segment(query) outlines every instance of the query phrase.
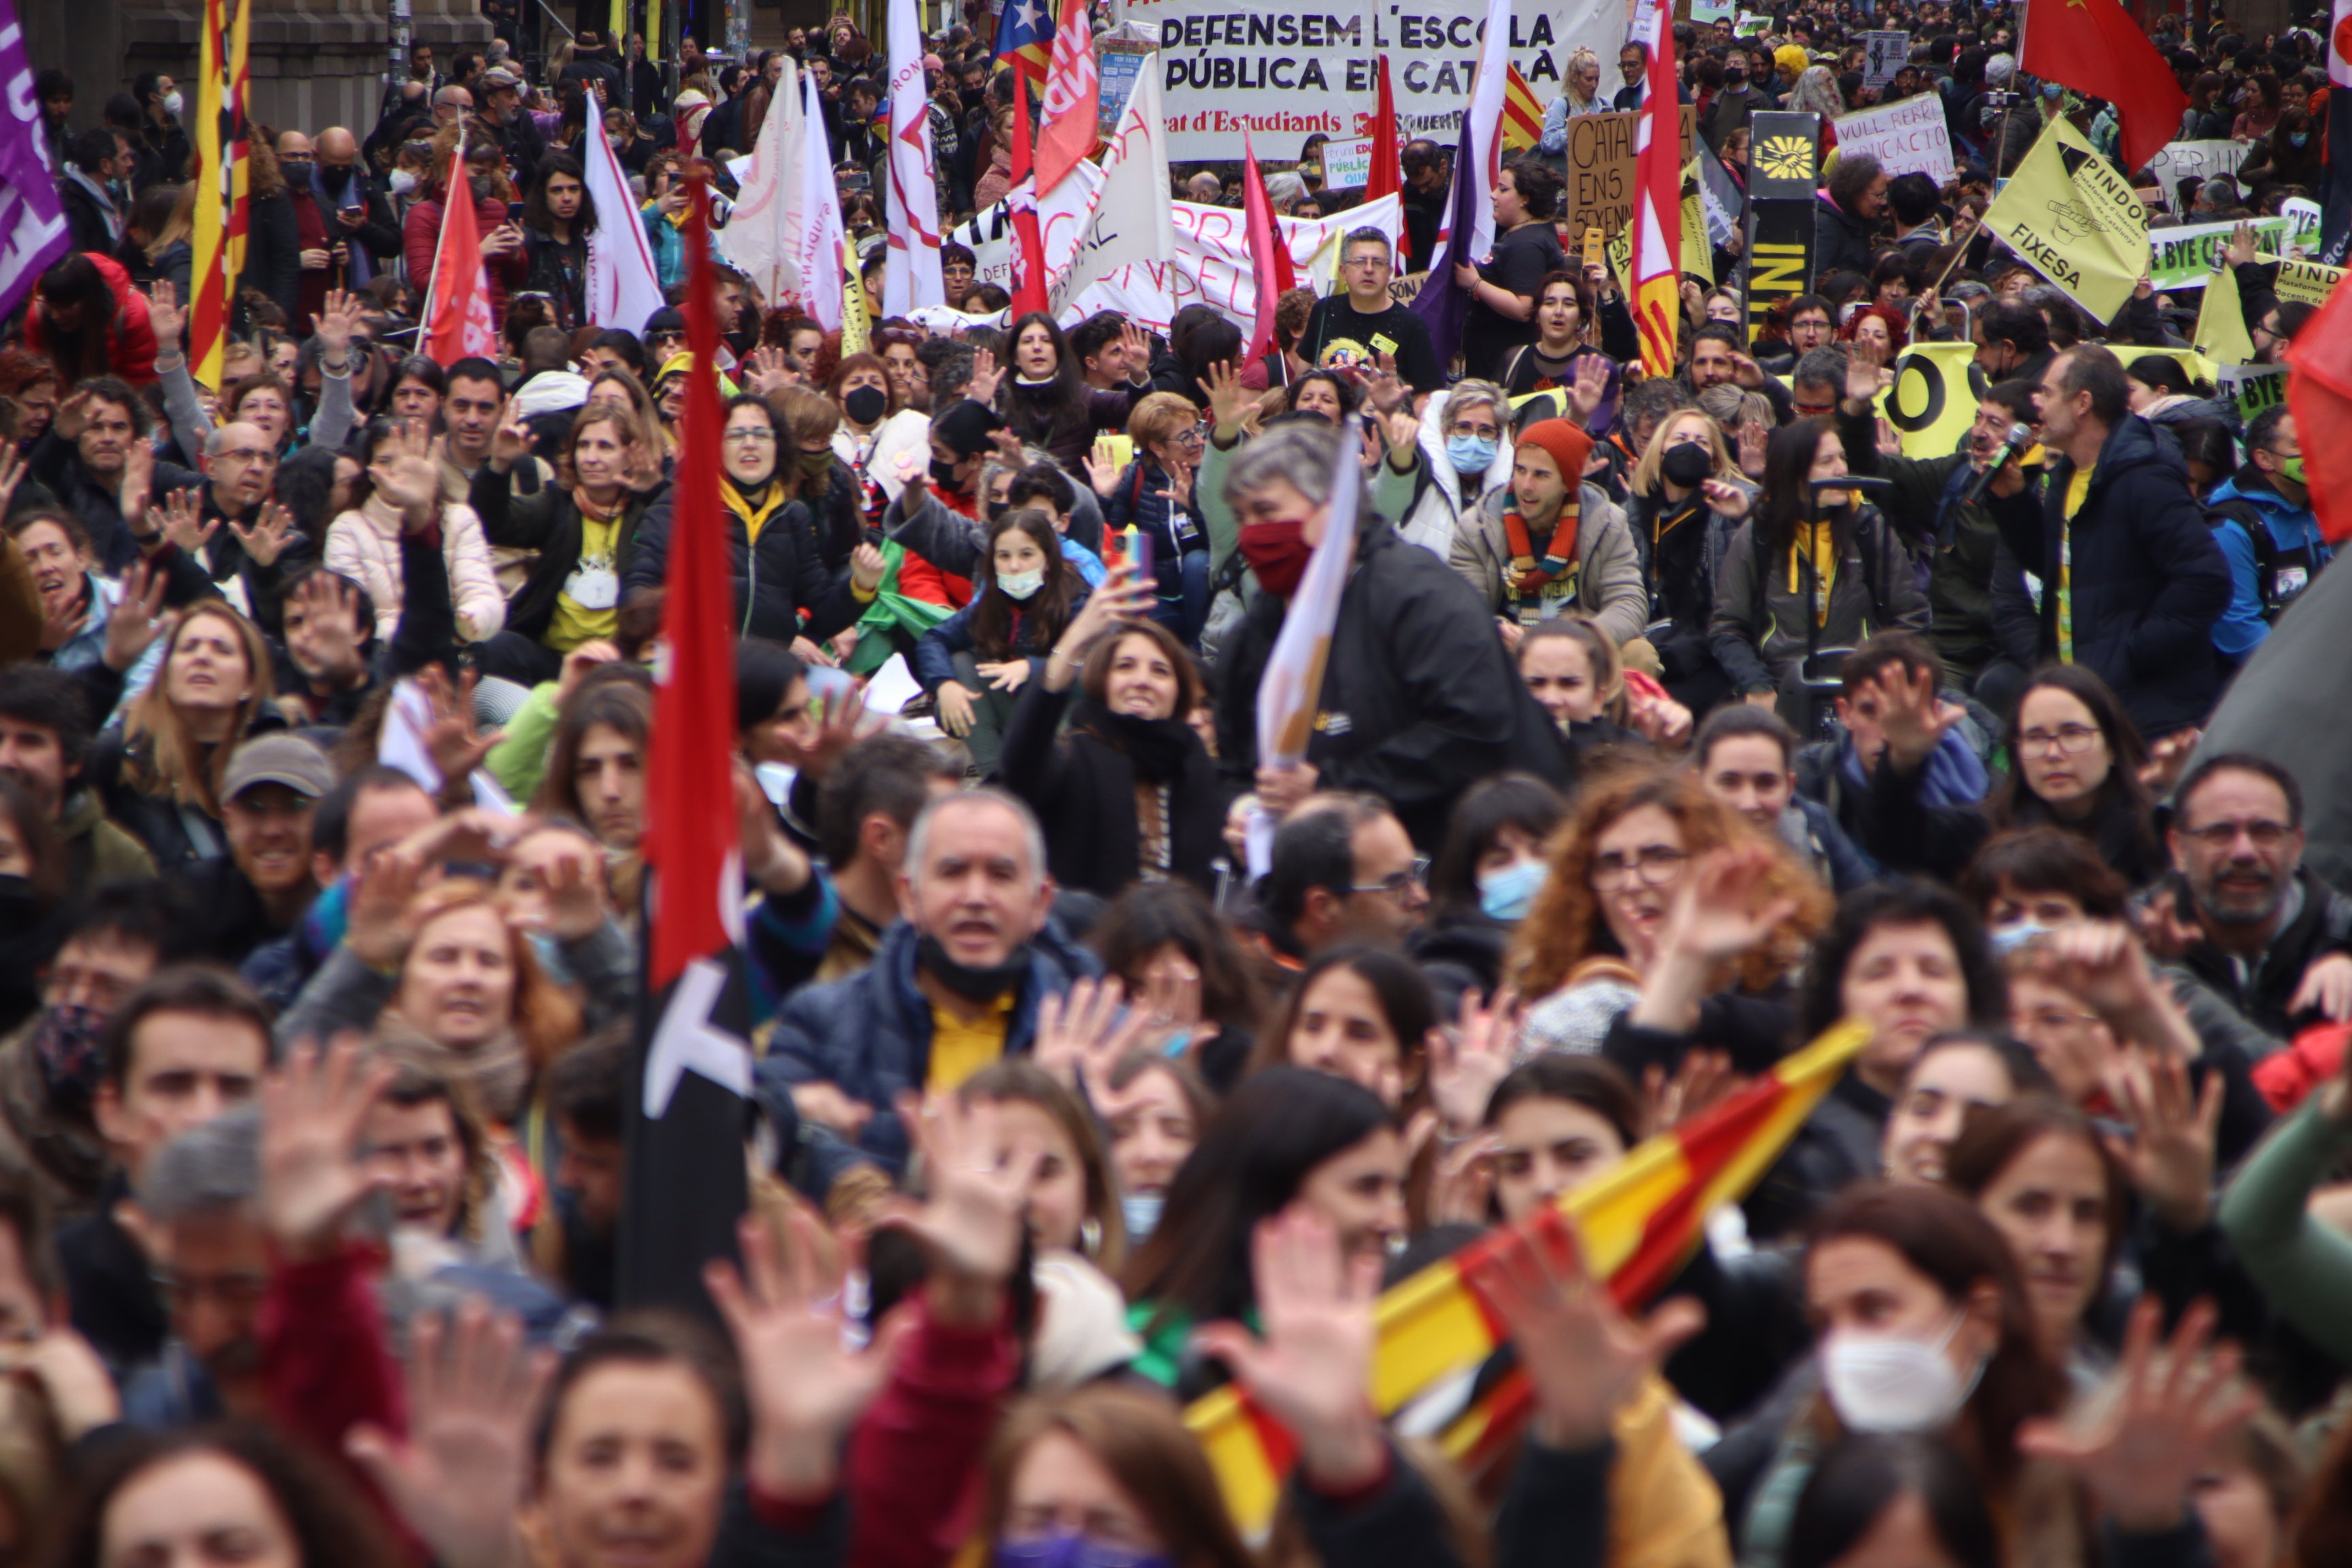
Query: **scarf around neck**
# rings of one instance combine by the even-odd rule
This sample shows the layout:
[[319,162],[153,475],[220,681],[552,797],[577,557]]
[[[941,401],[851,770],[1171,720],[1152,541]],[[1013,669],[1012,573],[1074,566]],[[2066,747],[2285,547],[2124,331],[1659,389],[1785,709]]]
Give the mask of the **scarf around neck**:
[[1548,584],[1574,573],[1580,508],[1580,488],[1570,491],[1540,558],[1537,557],[1528,521],[1516,507],[1506,507],[1503,520],[1509,556],[1510,584],[1519,597],[1536,596]]

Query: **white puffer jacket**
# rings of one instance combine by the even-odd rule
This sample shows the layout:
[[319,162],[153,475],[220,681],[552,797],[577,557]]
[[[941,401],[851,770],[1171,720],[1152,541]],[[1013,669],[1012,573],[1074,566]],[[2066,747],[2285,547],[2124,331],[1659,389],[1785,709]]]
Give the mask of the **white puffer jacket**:
[[[401,616],[404,584],[400,552],[401,514],[380,497],[372,494],[356,509],[341,513],[329,529],[322,557],[326,568],[362,584],[373,603],[377,636],[391,637]],[[504,627],[507,603],[499,589],[490,549],[478,518],[467,505],[443,503],[440,524],[458,637],[468,643],[487,640]]]
[[1465,503],[1461,499],[1461,478],[1444,452],[1446,411],[1454,394],[1449,392],[1429,398],[1422,414],[1417,446],[1431,477],[1398,529],[1402,537],[1451,563],[1455,525],[1465,513],[1475,513],[1488,493],[1509,486],[1513,470],[1514,452],[1507,408],[1497,411],[1502,430],[1496,459],[1479,481],[1477,494]]

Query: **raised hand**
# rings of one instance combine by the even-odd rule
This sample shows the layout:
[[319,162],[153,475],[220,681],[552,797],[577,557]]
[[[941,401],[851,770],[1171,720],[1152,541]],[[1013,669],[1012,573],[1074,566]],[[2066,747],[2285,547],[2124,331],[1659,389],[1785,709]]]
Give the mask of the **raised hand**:
[[1108,500],[1116,491],[1121,469],[1111,451],[1108,437],[1099,437],[1083,458],[1090,486],[1098,497]]
[[1407,405],[1377,417],[1377,424],[1390,453],[1391,463],[1400,472],[1408,472],[1418,457],[1420,428],[1419,419]]
[[1661,938],[1661,951],[1696,960],[1710,967],[1746,955],[1763,944],[1797,910],[1794,898],[1769,891],[1769,879],[1776,864],[1771,851],[1760,843],[1748,842],[1718,847],[1701,857],[1679,885]]
[[2255,228],[2251,221],[2241,221],[2232,231],[2223,251],[2223,258],[2231,268],[2253,263],[2259,255]]
[[[125,453],[123,475],[119,493],[119,503],[126,526],[135,533],[144,521],[153,498],[154,453],[152,447],[145,439],[134,438]],[[195,491],[198,487],[187,487],[188,491]]]
[[1430,1088],[1448,1133],[1461,1137],[1482,1124],[1494,1088],[1515,1064],[1515,1046],[1522,1022],[1517,994],[1507,984],[1486,997],[1472,989],[1462,995],[1456,1029],[1433,1028],[1427,1036]]
[[971,400],[992,405],[1003,373],[997,364],[992,351],[982,349],[975,353],[973,366],[967,383],[966,395]]
[[1685,1052],[1682,1062],[1670,1078],[1662,1065],[1653,1064],[1645,1068],[1643,1075],[1643,1128],[1646,1136],[1667,1131],[1700,1114],[1738,1088],[1739,1079],[1732,1071],[1727,1052],[1694,1048]]
[[159,346],[165,353],[178,352],[187,319],[185,311],[177,301],[175,286],[169,280],[159,279],[153,285],[149,303],[150,324]]
[[1066,997],[1049,994],[1040,1002],[1032,1059],[1065,1084],[1098,1101],[1112,1068],[1140,1040],[1148,1019],[1144,1008],[1125,1006],[1124,986],[1117,977],[1101,980],[1077,979]]
[[[198,555],[221,529],[224,519],[215,518],[208,523],[202,519],[202,488],[193,486],[171,491],[163,500],[161,527],[150,536],[156,549],[171,544],[193,557]],[[125,495],[131,493],[126,481]]]
[[268,500],[261,508],[253,525],[249,529],[233,519],[225,520],[229,530],[256,566],[265,568],[273,564],[283,552],[294,530],[294,516],[285,505]]
[[899,1096],[898,1112],[921,1163],[927,1196],[921,1204],[901,1198],[890,1207],[887,1222],[921,1239],[932,1260],[934,1282],[947,1285],[956,1306],[978,1310],[992,1300],[1018,1265],[1024,1237],[1028,1189],[1045,1152],[1030,1138],[1016,1139],[1005,1149],[998,1110],[990,1104],[967,1105],[953,1096],[937,1096],[922,1105],[911,1094]]
[[88,603],[78,605],[69,600],[44,601],[43,611],[43,628],[39,647],[43,652],[53,654],[63,648],[80,634],[88,624],[89,610]]
[[1386,1439],[1370,1400],[1376,1301],[1381,1265],[1376,1251],[1344,1258],[1330,1219],[1301,1201],[1258,1225],[1252,1237],[1253,1273],[1263,1338],[1231,1321],[1204,1325],[1194,1335],[1194,1344],[1229,1367],[1259,1405],[1294,1435],[1307,1476],[1326,1492],[1347,1491],[1370,1480],[1388,1463]]
[[601,665],[620,662],[622,655],[616,646],[605,639],[596,639],[580,645],[565,656],[560,671],[558,684],[558,707],[563,706],[586,673]]
[[1368,400],[1374,411],[1384,416],[1392,414],[1409,404],[1410,393],[1397,374],[1393,357],[1376,350],[1372,368],[1360,372]]
[[1912,670],[1895,662],[1864,682],[1856,699],[1875,698],[1886,740],[1886,754],[1899,773],[1910,773],[1923,764],[1937,747],[1945,733],[1967,716],[1964,707],[1938,700],[1938,674],[1933,669]]
[[119,674],[127,673],[177,618],[162,611],[168,576],[142,561],[134,563],[122,579],[121,596],[109,618],[102,658],[106,667]]
[[1690,710],[1666,694],[1633,688],[1629,682],[1627,722],[1629,726],[1661,749],[1675,750],[1687,742],[1693,731],[1694,720]]
[[544,866],[541,929],[560,942],[581,942],[601,929],[612,912],[601,848],[586,839],[569,834],[551,862]]
[[261,1088],[260,1183],[259,1205],[265,1227],[276,1246],[288,1257],[314,1259],[331,1256],[341,1246],[341,1229],[352,1212],[384,1182],[371,1171],[361,1146],[361,1127],[378,1095],[395,1075],[392,1063],[380,1057],[362,1062],[360,1040],[353,1035],[340,1039],[322,1052],[313,1044],[298,1044],[283,1067],[268,1074]]
[[430,455],[429,437],[419,421],[396,423],[376,445],[369,472],[376,487],[386,501],[401,510],[404,526],[412,531],[430,524],[439,512],[441,476]]
[[332,679],[347,678],[359,665],[358,649],[362,640],[359,592],[349,583],[332,572],[318,571],[304,577],[290,595],[287,607],[301,610],[309,646],[305,655],[319,665],[318,673]]
[[1568,390],[1568,417],[1580,427],[1587,426],[1606,398],[1611,363],[1601,354],[1580,354],[1578,358],[1573,382]]
[[351,343],[361,325],[362,313],[356,299],[346,290],[339,289],[328,291],[320,310],[314,316],[315,331],[320,343],[322,360],[343,360],[349,371],[347,356]]
[[822,781],[851,746],[881,724],[868,725],[861,690],[854,689],[834,692],[822,700],[817,710],[818,731],[814,739],[806,745],[779,731],[772,739],[784,760],[799,772]]
[[1700,488],[1711,509],[1728,519],[1736,521],[1746,519],[1753,504],[1749,494],[1739,487],[1726,480],[1709,479],[1703,481]]
[[738,755],[733,763],[733,795],[738,821],[740,853],[744,874],[751,881],[771,894],[786,896],[806,886],[811,868],[807,856],[784,834],[780,819],[749,763]]
[[1870,405],[1888,380],[1884,370],[1887,354],[1877,343],[1857,340],[1849,346],[1845,395],[1851,404]]
[[1903,455],[1901,437],[1890,421],[1882,416],[1875,420],[1875,447],[1880,455],[1885,457],[1899,457]]
[[2200,1300],[2184,1312],[2169,1344],[2157,1351],[2162,1310],[2153,1296],[2146,1296],[2133,1310],[2112,1398],[2077,1402],[2087,1416],[2073,1423],[2037,1417],[2021,1425],[2015,1439],[2021,1453],[2056,1463],[2074,1472],[2094,1492],[2117,1527],[2132,1533],[2155,1533],[2179,1523],[2189,1505],[2192,1487],[2219,1443],[2251,1418],[2262,1405],[2261,1395],[2239,1380],[2241,1356],[2233,1343],[2209,1349],[2218,1313],[2209,1301]]
[[1123,559],[1108,570],[1104,582],[1073,617],[1056,644],[1045,675],[1049,690],[1066,689],[1069,681],[1055,684],[1058,677],[1073,679],[1091,646],[1123,621],[1148,618],[1156,601],[1156,590],[1139,579],[1138,572]]
[[1608,1438],[1614,1415],[1673,1351],[1704,1327],[1705,1310],[1688,1297],[1673,1297],[1643,1322],[1630,1320],[1616,1307],[1604,1286],[1587,1273],[1574,1233],[1564,1218],[1548,1213],[1532,1230],[1488,1256],[1473,1275],[1473,1282],[1505,1322],[1536,1393],[1535,1437],[1547,1447],[1563,1452],[1590,1451]]
[[847,1433],[885,1386],[895,1356],[915,1320],[905,1312],[893,1313],[879,1325],[869,1346],[859,1352],[846,1347],[841,1279],[822,1270],[820,1224],[795,1202],[785,1213],[790,1244],[780,1244],[771,1226],[750,1215],[738,1223],[743,1272],[721,1258],[705,1266],[704,1282],[735,1343],[752,1426],[744,1475],[755,1495],[797,1501],[822,1501],[837,1488],[839,1458]]
[[510,404],[504,418],[493,433],[488,459],[495,472],[505,473],[530,457],[532,447],[532,436],[518,406]]
[[2305,970],[2286,1011],[2292,1016],[2314,1007],[2332,1022],[2341,1023],[2352,1017],[2352,955],[2333,952],[2313,961]]
[[1152,348],[1150,337],[1139,325],[1130,319],[1122,323],[1120,337],[1122,358],[1130,368],[1130,381],[1138,383],[1148,381],[1152,355]]
[[1769,432],[1761,420],[1742,421],[1737,438],[1737,462],[1741,472],[1751,479],[1760,480],[1763,473]]
[[52,427],[61,441],[76,441],[86,428],[89,420],[91,394],[87,386],[71,391],[60,403],[52,419]]
[[527,1349],[520,1322],[474,1297],[457,1308],[452,1323],[436,1312],[423,1312],[415,1322],[406,1370],[407,1435],[404,1440],[372,1425],[354,1428],[346,1437],[346,1452],[363,1468],[444,1568],[523,1568],[531,1559],[516,1526],[530,1471],[530,1428],[555,1363],[552,1351]]
[[502,731],[481,735],[475,717],[473,695],[479,678],[478,669],[467,668],[454,688],[442,666],[430,664],[415,678],[429,700],[434,717],[423,736],[428,753],[447,785],[455,785],[478,768],[488,754],[505,738]]
[[1207,366],[1203,384],[1209,397],[1213,426],[1213,436],[1229,441],[1242,428],[1244,401],[1249,396],[1232,361],[1220,361]]
[[2218,1129],[2226,1085],[2222,1072],[2210,1069],[2200,1093],[2191,1091],[2186,1062],[2176,1056],[2136,1053],[2122,1057],[2106,1077],[2105,1090],[2133,1131],[2129,1141],[2111,1133],[2103,1134],[2108,1147],[2144,1200],[2176,1234],[2192,1234],[2202,1227],[2211,1210]]
[[2164,736],[2149,745],[2147,762],[2139,768],[2137,777],[2151,795],[2160,798],[2169,794],[2186,767],[2202,736],[2202,729],[2193,727]]
[[744,386],[751,395],[763,397],[790,384],[797,375],[781,348],[772,345],[755,349],[749,357]]
[[372,969],[388,973],[404,962],[415,932],[408,910],[424,881],[425,859],[403,846],[375,851],[360,869],[350,895],[344,944],[354,957]]

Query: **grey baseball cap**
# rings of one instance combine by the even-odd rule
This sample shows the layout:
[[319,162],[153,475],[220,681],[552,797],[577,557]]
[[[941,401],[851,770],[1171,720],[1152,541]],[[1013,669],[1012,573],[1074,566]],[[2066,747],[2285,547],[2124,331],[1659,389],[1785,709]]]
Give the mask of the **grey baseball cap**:
[[334,771],[327,757],[316,745],[298,735],[280,733],[256,738],[239,746],[230,760],[223,787],[223,799],[234,799],[250,787],[266,784],[280,784],[312,801],[321,798],[335,784]]

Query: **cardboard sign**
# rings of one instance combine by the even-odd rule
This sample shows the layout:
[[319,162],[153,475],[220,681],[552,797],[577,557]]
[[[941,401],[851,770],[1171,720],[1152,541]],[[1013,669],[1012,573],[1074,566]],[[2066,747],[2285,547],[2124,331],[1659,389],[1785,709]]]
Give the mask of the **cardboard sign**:
[[1905,31],[1869,31],[1863,36],[1865,47],[1864,87],[1883,88],[1892,83],[1897,72],[1908,63],[1909,34]]
[[[1637,133],[1643,115],[1633,111],[1569,117],[1565,199],[1566,226],[1570,247],[1578,246],[1587,226],[1597,226],[1606,234],[1615,234],[1631,221],[1635,194]],[[1684,161],[1690,159],[1696,121],[1693,105],[1681,105],[1681,143]]]
[[1927,93],[1838,118],[1834,122],[1839,151],[1843,156],[1864,152],[1877,158],[1887,174],[1922,172],[1941,184],[1957,177],[1943,103],[1935,94]]

